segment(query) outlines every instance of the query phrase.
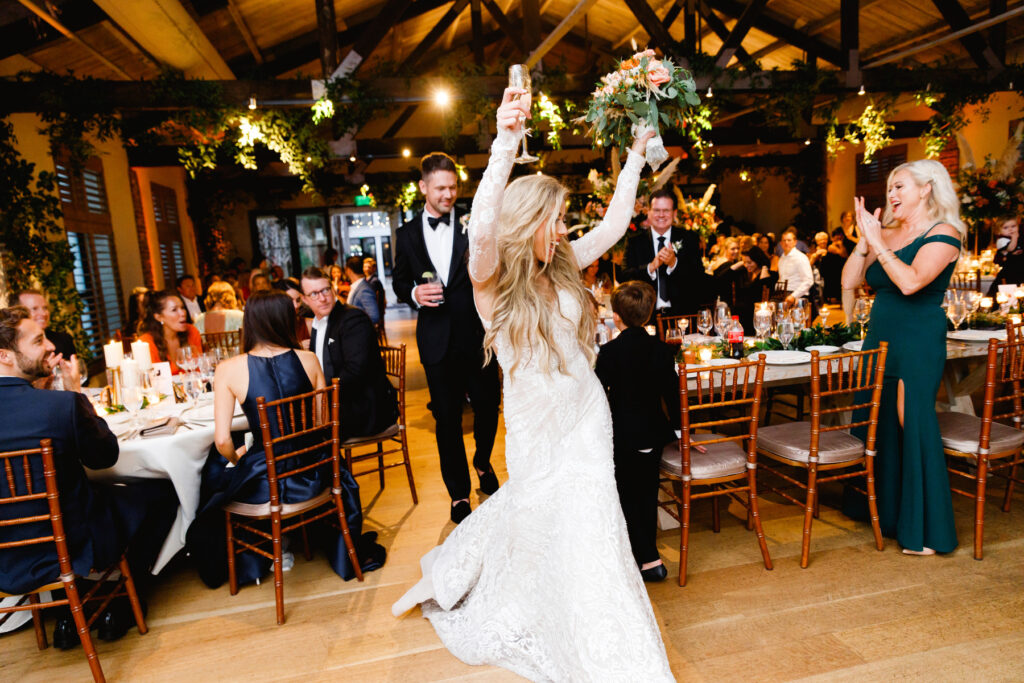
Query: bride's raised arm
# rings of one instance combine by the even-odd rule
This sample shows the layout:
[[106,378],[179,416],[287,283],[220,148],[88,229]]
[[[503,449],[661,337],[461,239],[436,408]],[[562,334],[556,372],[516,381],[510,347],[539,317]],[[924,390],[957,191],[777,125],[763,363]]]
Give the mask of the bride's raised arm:
[[620,239],[625,232],[632,217],[641,170],[645,162],[644,155],[647,141],[655,135],[654,131],[648,131],[636,139],[628,152],[627,159],[617,178],[616,188],[607,208],[604,218],[598,226],[579,239],[572,243],[578,266],[582,269],[606,252]]
[[524,90],[507,87],[497,113],[497,136],[492,144],[489,162],[474,197],[468,229],[469,245],[469,258],[468,271],[475,284],[482,284],[489,280],[496,270],[498,263],[495,228],[500,212],[503,194],[523,132],[522,122],[530,113],[530,92]]

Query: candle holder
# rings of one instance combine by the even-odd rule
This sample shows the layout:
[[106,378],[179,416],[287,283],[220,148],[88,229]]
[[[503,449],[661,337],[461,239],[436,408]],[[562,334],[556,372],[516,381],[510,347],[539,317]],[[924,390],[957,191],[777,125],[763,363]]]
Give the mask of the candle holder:
[[120,367],[106,369],[107,382],[110,389],[111,405],[122,405],[121,394],[121,374]]

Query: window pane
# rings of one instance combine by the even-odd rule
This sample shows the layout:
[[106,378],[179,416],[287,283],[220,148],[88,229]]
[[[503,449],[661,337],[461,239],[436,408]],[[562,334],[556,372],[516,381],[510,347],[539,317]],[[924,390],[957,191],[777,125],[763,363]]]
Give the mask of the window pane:
[[287,222],[281,220],[276,216],[257,216],[256,221],[260,251],[271,263],[282,267],[286,274],[293,274],[290,238]]
[[319,264],[322,253],[328,247],[327,235],[324,217],[319,214],[296,215],[296,227],[299,249],[299,272],[310,266]]

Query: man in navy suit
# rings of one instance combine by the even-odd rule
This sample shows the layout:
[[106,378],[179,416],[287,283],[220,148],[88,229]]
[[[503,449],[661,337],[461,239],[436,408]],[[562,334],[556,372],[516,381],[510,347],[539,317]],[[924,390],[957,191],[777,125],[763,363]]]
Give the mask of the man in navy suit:
[[673,226],[676,207],[676,197],[671,189],[664,188],[651,195],[648,218],[651,228],[631,238],[627,244],[625,271],[622,281],[635,280],[647,282],[656,288],[655,315],[674,315],[693,314],[713,299],[713,290],[704,269],[700,251],[698,233]]
[[484,367],[482,343],[484,332],[474,305],[472,285],[468,272],[468,241],[461,218],[455,208],[458,186],[455,162],[446,154],[434,153],[422,158],[419,187],[425,198],[425,208],[396,232],[396,258],[392,284],[398,299],[417,309],[417,344],[427,380],[443,479],[452,501],[451,520],[458,523],[471,513],[469,498],[471,484],[462,432],[463,404],[468,394],[474,413],[474,436],[476,451],[473,460],[482,491],[490,495],[498,489],[498,481],[489,462],[497,428],[500,394],[497,363],[494,359]]
[[350,256],[345,263],[345,272],[350,284],[350,288],[347,298],[347,303],[365,312],[373,324],[377,325],[380,321],[380,313],[375,292],[364,276],[362,256]]
[[[48,375],[54,347],[25,307],[0,308],[0,451],[38,448],[42,438],[51,439],[67,544],[75,573],[83,576],[114,563],[132,541],[129,556],[137,583],[142,583],[174,519],[178,503],[169,480],[137,480],[125,486],[100,486],[87,480],[84,468],[103,469],[115,465],[119,454],[117,439],[94,411],[86,397],[77,391],[81,381],[75,364],[64,362],[66,392],[37,389],[31,383]],[[0,554],[0,591],[17,595],[58,579],[60,572],[55,546],[39,544],[3,550]],[[49,520],[37,524],[0,527],[0,540],[7,542],[52,534]],[[0,520],[31,515],[49,515],[45,500],[0,506]],[[61,647],[78,643],[69,615],[58,623],[54,641]],[[124,634],[127,624],[105,616],[99,637],[110,640]],[[33,465],[33,491],[45,490],[41,460]],[[24,493],[24,471],[17,467],[13,473],[16,490]],[[7,477],[0,478],[0,495],[9,496],[10,492]]]

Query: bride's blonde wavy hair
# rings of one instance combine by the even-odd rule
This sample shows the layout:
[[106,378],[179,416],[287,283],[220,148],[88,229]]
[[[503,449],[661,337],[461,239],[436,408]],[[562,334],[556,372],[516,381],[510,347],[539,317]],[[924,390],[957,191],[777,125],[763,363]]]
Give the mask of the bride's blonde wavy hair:
[[580,270],[568,240],[562,238],[548,264],[539,263],[534,253],[534,235],[541,225],[547,231],[549,241],[555,238],[555,224],[569,191],[554,178],[544,175],[531,175],[516,179],[505,189],[496,231],[496,238],[499,264],[496,276],[492,322],[484,337],[485,358],[488,363],[493,356],[498,330],[504,330],[513,348],[513,363],[506,371],[511,374],[525,357],[537,357],[540,367],[546,370],[551,366],[552,353],[556,357],[559,372],[568,373],[566,352],[554,343],[551,303],[537,287],[537,278],[542,274],[547,276],[555,293],[563,289],[576,300],[582,313],[577,324],[576,335],[580,347],[590,362],[594,360],[593,344],[595,319],[592,305],[580,277]]

